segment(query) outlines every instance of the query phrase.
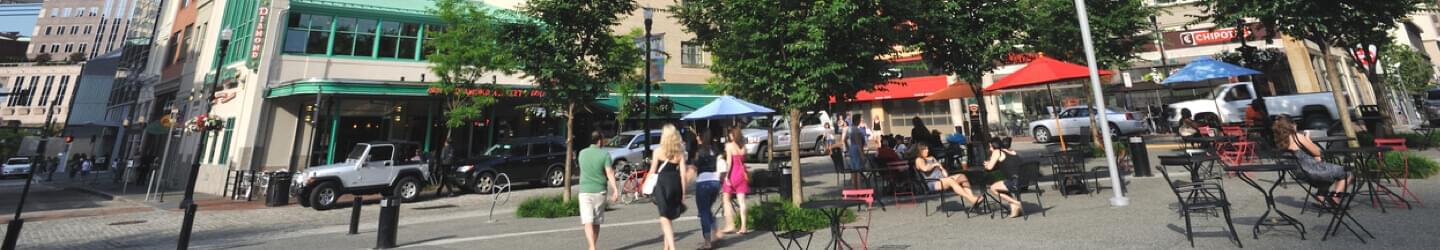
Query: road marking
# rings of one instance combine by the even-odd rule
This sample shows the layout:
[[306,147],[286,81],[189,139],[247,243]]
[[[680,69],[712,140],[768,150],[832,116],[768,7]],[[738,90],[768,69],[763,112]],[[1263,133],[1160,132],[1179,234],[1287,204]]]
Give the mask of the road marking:
[[[230,239],[217,239],[200,241],[191,248],[200,249],[216,249],[231,248],[236,245],[242,245],[256,243],[274,242],[278,240],[287,239],[293,239],[328,234],[347,233],[349,228],[347,216],[347,224],[327,226],[315,228],[291,231],[285,230],[277,231],[280,233],[274,235],[240,240]],[[399,226],[411,226],[415,225],[478,218],[490,218],[489,214],[483,215],[467,215],[435,216],[423,217],[419,219],[399,222]],[[362,222],[358,229],[361,231],[373,231],[377,229],[378,225],[376,222]],[[495,215],[507,214],[514,213],[515,209],[496,210]]]
[[[522,232],[512,233],[471,237],[440,240],[427,242],[411,245],[402,246],[402,248],[407,248],[423,246],[437,246],[453,244],[465,242],[487,240],[516,237],[543,234],[576,231],[582,230],[582,228],[576,227],[568,227],[570,228]],[[647,220],[608,224],[602,224],[600,228],[605,228],[640,225],[645,225],[658,223],[658,219]],[[677,218],[674,222],[697,220],[696,216]]]

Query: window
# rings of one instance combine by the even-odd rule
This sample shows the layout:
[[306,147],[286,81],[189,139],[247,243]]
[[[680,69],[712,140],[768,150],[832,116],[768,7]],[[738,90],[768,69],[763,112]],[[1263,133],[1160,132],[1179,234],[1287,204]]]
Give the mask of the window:
[[682,66],[686,66],[695,67],[702,66],[702,50],[698,42],[691,41],[682,42]]
[[181,63],[185,62],[189,54],[190,50],[190,44],[191,36],[193,29],[193,25],[187,25],[180,39],[180,47],[177,51],[176,60],[177,63]]
[[68,42],[65,46],[65,53],[71,53],[73,50],[73,44],[69,43]]
[[43,105],[49,100],[49,96],[52,90],[53,85],[55,78],[54,76],[46,76],[46,78],[43,90],[40,94],[39,102],[35,105]]
[[49,16],[52,17],[56,17],[60,12],[59,8],[52,8],[50,11]]
[[83,8],[78,8],[74,11],[76,11],[75,16],[78,17],[85,16],[85,9]]
[[63,10],[63,14],[62,12],[61,17],[67,17],[71,16],[73,8],[66,8],[64,9]]
[[79,34],[78,31],[79,31],[79,27],[77,24],[76,26],[72,26],[70,30],[70,34]]
[[83,30],[83,34],[87,34],[85,35],[91,34],[92,28],[91,26],[87,25],[86,25]]
[[369,154],[369,162],[373,162],[388,161],[392,159],[393,155],[394,147],[390,146],[371,146]]
[[46,53],[46,46],[42,44],[40,45],[35,46],[38,47],[38,53]]
[[551,153],[551,149],[548,144],[533,144],[532,143],[530,152],[534,155],[542,155],[549,154]]
[[1234,87],[1233,86],[1230,96],[1228,96],[1227,101],[1243,100],[1247,100],[1251,99],[1251,94],[1248,88],[1246,88],[1243,86],[1238,85]]
[[[70,76],[61,76],[60,84],[57,90],[56,96],[53,101],[51,105],[60,105],[64,103],[65,93],[68,93],[67,89],[70,78]],[[79,78],[79,76],[76,76],[77,81]]]
[[88,44],[82,43],[78,45],[77,53],[78,52],[85,52],[86,49]]
[[51,26],[47,26],[46,25],[44,34],[47,35],[51,35],[53,27]]
[[[24,76],[16,76],[14,79],[14,83],[11,87],[10,93],[16,94],[20,93],[21,87],[24,83]],[[7,98],[7,106],[16,106],[19,100],[18,96],[11,98]]]
[[411,23],[403,23],[388,21],[383,21],[380,26],[381,36],[379,43],[378,56],[384,58],[399,58],[412,59],[416,57],[419,31],[419,25]]
[[164,59],[163,58],[164,64],[163,62],[164,67],[168,67],[176,62],[177,62],[176,58],[178,47],[177,43],[178,43],[180,32],[175,32],[168,40],[166,46],[166,53]]
[[[432,44],[434,37],[444,30],[444,26],[432,25],[425,25],[422,34],[423,37],[422,44]],[[422,47],[421,59],[424,60],[428,58],[432,54],[436,51],[432,46],[427,46]]]
[[88,12],[89,16],[96,16],[98,11],[98,8],[94,7],[91,7]]
[[225,127],[223,131],[224,135],[223,140],[221,146],[219,164],[225,164],[228,162],[229,150],[233,133],[235,118],[227,118],[225,122]]
[[51,53],[55,53],[60,51],[60,45],[58,44],[51,44],[50,51],[51,49]]
[[292,53],[321,54],[328,53],[329,34],[331,25],[331,18],[327,16],[321,16],[305,14],[293,13],[288,18],[287,28],[283,52]]
[[340,17],[335,19],[335,36],[332,55],[341,55],[364,56],[368,57],[373,55],[375,40],[375,33],[377,26],[377,20]]

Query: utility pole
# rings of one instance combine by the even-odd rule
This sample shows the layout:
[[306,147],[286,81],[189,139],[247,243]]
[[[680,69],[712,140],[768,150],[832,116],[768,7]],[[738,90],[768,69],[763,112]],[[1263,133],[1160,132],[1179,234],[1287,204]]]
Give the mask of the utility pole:
[[[195,214],[198,206],[194,204],[193,195],[203,155],[197,151],[191,165],[184,195],[180,205],[185,211],[180,234],[177,245],[177,249],[187,249]],[[230,41],[233,30],[226,28],[220,32],[218,49],[219,53],[214,70],[213,81],[210,86],[202,86],[205,94],[201,96],[205,104],[201,106],[199,115],[207,115],[213,105],[213,96],[219,85]],[[199,140],[194,148],[199,149],[203,147],[209,133],[206,129],[201,129]]]

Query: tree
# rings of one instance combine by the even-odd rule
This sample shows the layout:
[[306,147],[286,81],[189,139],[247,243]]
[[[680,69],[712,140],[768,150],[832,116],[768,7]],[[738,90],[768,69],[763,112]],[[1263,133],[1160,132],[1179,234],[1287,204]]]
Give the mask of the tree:
[[[887,81],[884,74],[890,67],[881,57],[895,53],[892,46],[900,44],[895,26],[901,20],[887,10],[886,1],[853,0],[774,1],[770,0],[691,0],[670,9],[690,33],[696,34],[697,39],[715,60],[709,69],[719,76],[709,81],[720,91],[755,102],[789,111],[790,131],[798,131],[801,110],[819,106],[833,97],[840,101],[852,99],[858,91],[874,89]],[[799,142],[802,138],[791,140],[791,201],[797,205],[803,200],[799,159]]]
[[1258,84],[1262,81],[1266,82],[1271,94],[1281,94],[1275,86],[1277,81],[1285,82],[1287,86],[1293,85],[1293,79],[1288,78],[1289,72],[1289,68],[1288,59],[1283,51],[1277,48],[1270,48],[1260,49],[1250,46],[1246,46],[1227,51],[1214,55],[1215,59],[1247,68],[1254,69],[1264,73],[1263,75],[1250,76],[1261,80],[1251,80]]
[[[929,65],[969,83],[977,98],[980,118],[987,117],[988,108],[984,104],[981,81],[983,76],[1003,64],[1002,59],[1007,55],[1015,52],[1015,46],[1021,42],[1022,37],[1015,27],[1024,27],[1025,21],[1018,0],[946,0],[942,1],[914,1],[905,8],[912,22],[913,36],[912,44],[924,54],[923,58]],[[973,137],[976,141],[983,142],[988,138],[987,126],[980,125]]]
[[[1148,16],[1154,15],[1155,9],[1149,7],[1141,0],[1086,0],[1091,31],[1094,37],[1097,63],[1101,68],[1126,68],[1132,60],[1137,58],[1142,45],[1149,43],[1150,35],[1140,32],[1149,28]],[[1026,51],[1038,51],[1058,60],[1073,62],[1084,62],[1084,56],[1079,26],[1073,0],[1019,0],[1019,6],[1024,12],[1024,30],[1021,43]]]
[[[435,38],[425,44],[436,52],[429,56],[430,70],[440,78],[430,84],[431,93],[444,96],[444,114],[446,129],[444,142],[450,142],[454,129],[480,118],[484,109],[498,101],[491,95],[476,94],[476,90],[496,87],[481,85],[488,73],[491,76],[511,71],[514,67],[508,51],[499,41],[498,31],[499,21],[491,15],[494,10],[486,9],[467,0],[438,0],[433,11],[445,25],[443,29],[427,32]],[[435,152],[443,152],[448,145],[443,144]],[[437,161],[445,156],[437,154]]]
[[43,64],[52,61],[52,57],[50,54],[46,53],[40,53],[30,60],[34,62]]
[[638,7],[632,0],[570,1],[566,0],[530,0],[520,7],[521,11],[534,20],[534,24],[506,25],[503,34],[520,71],[535,81],[547,94],[542,103],[550,107],[564,106],[566,120],[566,156],[564,174],[564,198],[567,202],[571,197],[570,178],[575,156],[575,147],[573,126],[577,105],[594,101],[597,96],[606,92],[610,84],[634,79],[643,64],[641,50],[634,45],[635,38],[627,35],[616,36],[611,34],[622,16],[634,11]]
[[1382,57],[1381,63],[1384,69],[1386,81],[1394,84],[1402,90],[1411,93],[1421,93],[1433,87],[1433,81],[1434,75],[1433,66],[1428,59],[1410,47],[1401,45],[1392,44],[1385,47],[1379,52]]
[[73,53],[68,56],[68,61],[71,62],[79,62],[86,61],[87,59],[86,54],[82,52],[75,52],[77,53]]
[[[1390,42],[1388,31],[1393,29],[1410,14],[1429,7],[1431,1],[1417,0],[1282,0],[1260,1],[1238,0],[1203,0],[1200,4],[1202,10],[1195,23],[1206,22],[1221,24],[1242,24],[1250,20],[1258,20],[1261,26],[1270,31],[1269,38],[1281,33],[1303,40],[1314,42],[1320,47],[1324,60],[1325,68],[1332,71],[1328,76],[1331,89],[1342,89],[1335,60],[1331,60],[1331,48],[1353,48],[1364,45],[1382,46]],[[1336,100],[1342,126],[1346,136],[1355,137],[1355,131],[1350,115],[1344,96],[1340,91],[1331,91]],[[1372,74],[1368,74],[1379,98],[1387,99],[1383,81]],[[1389,114],[1389,102],[1381,101],[1380,106],[1384,113]],[[1388,122],[1382,122],[1381,129],[1388,129]],[[1350,141],[1351,146],[1358,146],[1358,142]]]

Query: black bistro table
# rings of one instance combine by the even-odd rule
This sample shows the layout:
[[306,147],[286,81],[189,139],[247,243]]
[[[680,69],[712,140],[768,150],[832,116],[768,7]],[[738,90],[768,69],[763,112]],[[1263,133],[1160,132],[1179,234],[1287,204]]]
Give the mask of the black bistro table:
[[[1182,137],[1182,142],[1188,146],[1184,149],[1202,149],[1213,150],[1216,143],[1231,142],[1238,140],[1240,138],[1236,136],[1193,136],[1189,137]],[[1193,143],[1196,147],[1190,147]]]
[[1181,166],[1191,173],[1190,178],[1192,182],[1200,182],[1206,179],[1215,178],[1219,178],[1213,174],[1214,172],[1215,164],[1220,158],[1217,156],[1201,153],[1202,154],[1193,154],[1182,152],[1178,154],[1166,155],[1159,158],[1161,165],[1173,166],[1176,165]]
[[806,202],[801,204],[801,208],[808,209],[816,209],[822,211],[830,219],[831,225],[831,232],[832,240],[827,245],[826,249],[841,249],[842,245],[846,249],[854,249],[849,244],[844,241],[843,236],[843,232],[841,229],[841,218],[844,210],[853,207],[864,205],[864,202],[856,200],[819,200]]
[[1318,143],[1324,143],[1326,148],[1330,148],[1334,147],[1335,143],[1345,143],[1353,139],[1345,136],[1323,136],[1321,137],[1315,137],[1311,138],[1312,141]]
[[[1379,195],[1388,195],[1404,203],[1408,207],[1412,204],[1388,188],[1375,183],[1383,177],[1381,171],[1383,162],[1379,157],[1381,153],[1392,151],[1390,147],[1332,147],[1322,151],[1328,156],[1337,155],[1345,158],[1338,160],[1332,157],[1329,161],[1345,166],[1355,177],[1356,182],[1352,184],[1364,189],[1362,194],[1368,194],[1373,204],[1379,204]],[[1382,204],[1380,208],[1383,214],[1387,212]]]
[[[1264,225],[1272,228],[1275,226],[1292,226],[1298,230],[1302,240],[1304,240],[1306,231],[1304,226],[1300,221],[1278,209],[1275,202],[1274,195],[1275,188],[1282,183],[1289,172],[1298,168],[1297,166],[1285,164],[1255,164],[1251,165],[1230,166],[1226,171],[1233,172],[1244,182],[1260,191],[1265,198],[1266,206],[1266,211],[1258,219],[1252,230],[1252,235],[1254,239],[1258,239],[1260,226]],[[1259,183],[1247,174],[1257,172],[1276,172],[1278,175],[1277,179],[1272,183],[1268,190],[1259,185]],[[1272,212],[1278,217],[1271,217]]]

